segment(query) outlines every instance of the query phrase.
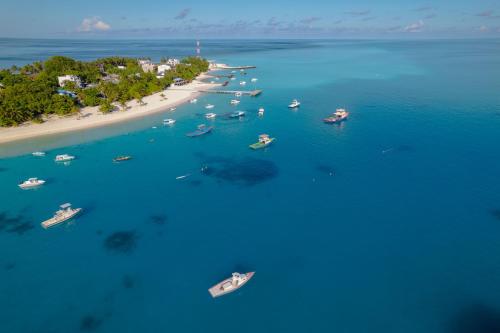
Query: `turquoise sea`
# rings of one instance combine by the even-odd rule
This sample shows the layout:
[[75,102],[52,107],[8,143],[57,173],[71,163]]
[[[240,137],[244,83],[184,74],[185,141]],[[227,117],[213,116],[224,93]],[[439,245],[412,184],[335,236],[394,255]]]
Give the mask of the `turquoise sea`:
[[[231,40],[201,42],[204,57],[231,64],[257,65],[229,85],[238,90],[240,80],[248,81],[247,87],[265,90],[258,98],[244,97],[237,108],[228,105],[231,96],[203,95],[197,104],[180,106],[178,110],[104,128],[0,146],[0,331],[9,333],[126,332],[188,332],[485,333],[500,332],[500,40],[367,41]],[[0,39],[0,67],[22,64],[60,53],[85,60],[109,55],[162,57],[192,55],[194,41],[92,41]],[[206,120],[200,116],[207,102],[217,105],[213,112],[222,113],[237,109],[248,111],[242,120],[216,119],[214,133],[194,139],[184,135]],[[257,271],[255,276],[242,290],[213,300],[206,289],[234,272]],[[66,201],[84,209],[84,213],[71,222],[45,231],[38,225]],[[340,125],[324,125],[321,120],[340,106],[352,112],[349,120]],[[263,132],[278,138],[270,148],[254,152],[247,147]],[[21,191],[16,184],[33,176],[48,180],[40,190]],[[70,153],[78,157],[68,166],[53,163],[55,154]],[[133,155],[133,160],[117,165],[110,161],[119,154]],[[286,107],[294,97],[303,103],[295,112]],[[178,121],[173,127],[163,127],[160,121],[168,116]],[[36,158],[29,154],[35,150],[48,150],[47,158]],[[256,116],[258,107],[267,109],[263,117]],[[176,176],[191,174],[180,181]]]

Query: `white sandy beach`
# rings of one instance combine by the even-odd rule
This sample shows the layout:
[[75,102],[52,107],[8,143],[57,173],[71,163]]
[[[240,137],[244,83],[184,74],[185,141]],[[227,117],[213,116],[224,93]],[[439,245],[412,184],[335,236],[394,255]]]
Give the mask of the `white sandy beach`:
[[[0,128],[0,144],[5,143],[42,136],[51,135],[97,127],[104,126],[168,110],[170,108],[175,107],[199,95],[198,90],[209,89],[215,84],[205,83],[195,79],[194,81],[186,85],[178,87],[173,86],[163,91],[143,98],[145,105],[141,105],[135,100],[127,103],[128,109],[124,110],[118,109],[112,113],[104,114],[99,111],[99,107],[86,107],[81,109],[80,115],[74,115],[66,117],[51,116],[44,123],[38,124],[29,122],[16,127]],[[201,75],[198,79],[203,78]],[[162,93],[164,97],[160,96]]]

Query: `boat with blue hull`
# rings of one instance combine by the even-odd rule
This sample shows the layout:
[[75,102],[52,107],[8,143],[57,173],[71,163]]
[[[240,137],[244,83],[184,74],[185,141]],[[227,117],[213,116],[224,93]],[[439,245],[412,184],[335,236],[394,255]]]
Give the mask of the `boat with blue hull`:
[[200,124],[197,129],[195,131],[185,134],[189,137],[195,137],[204,135],[209,133],[213,130],[213,126],[207,126],[204,124]]

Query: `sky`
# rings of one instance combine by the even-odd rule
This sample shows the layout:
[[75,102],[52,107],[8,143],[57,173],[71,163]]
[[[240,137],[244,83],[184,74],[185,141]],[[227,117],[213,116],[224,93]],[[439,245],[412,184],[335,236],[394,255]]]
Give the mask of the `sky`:
[[306,1],[282,0],[196,0],[170,1],[150,0],[146,1],[112,0],[59,1],[49,0],[0,0],[0,37],[23,38],[212,38],[469,38],[500,37],[500,0],[310,0]]

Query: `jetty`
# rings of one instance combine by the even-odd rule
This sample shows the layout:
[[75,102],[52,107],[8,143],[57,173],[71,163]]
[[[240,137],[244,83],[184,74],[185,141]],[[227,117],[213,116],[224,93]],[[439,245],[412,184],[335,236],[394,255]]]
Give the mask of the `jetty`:
[[255,97],[261,94],[264,91],[256,89],[258,90],[243,91],[231,90],[197,90],[198,92],[203,93],[222,94],[232,94],[230,95],[242,94],[240,95]]

